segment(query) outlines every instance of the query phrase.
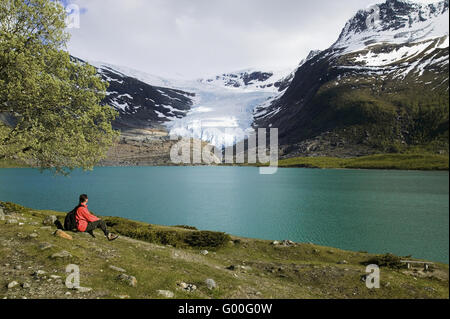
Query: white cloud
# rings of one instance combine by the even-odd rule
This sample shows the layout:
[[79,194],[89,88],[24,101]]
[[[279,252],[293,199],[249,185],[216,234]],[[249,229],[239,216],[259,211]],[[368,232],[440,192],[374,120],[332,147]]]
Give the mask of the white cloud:
[[337,38],[346,21],[359,9],[373,3],[374,0],[348,0],[344,1],[326,0],[188,0],[72,0],[87,11],[81,17],[81,29],[71,29],[72,37],[68,48],[71,53],[79,57],[126,66],[154,74],[169,76],[177,74],[189,77],[196,77],[251,67],[265,68],[294,66],[313,49],[324,49],[330,46]]

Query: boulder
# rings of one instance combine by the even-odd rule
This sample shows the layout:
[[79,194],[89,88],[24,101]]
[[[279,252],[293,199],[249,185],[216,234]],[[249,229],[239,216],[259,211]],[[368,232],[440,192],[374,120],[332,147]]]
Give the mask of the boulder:
[[43,221],[43,225],[48,226],[53,226],[57,219],[58,218],[54,215],[49,215],[51,216],[46,216]]
[[75,290],[80,293],[87,293],[93,290],[92,289],[92,288],[87,287],[83,287],[79,286],[80,287],[74,287]]
[[11,289],[19,285],[20,284],[16,281],[13,281],[11,282],[7,285],[8,290],[9,289]]
[[202,249],[201,254],[205,256],[209,254],[208,250],[203,250]]
[[63,251],[56,253],[55,253],[52,255],[51,256],[52,259],[65,258],[70,258],[73,256],[67,251],[63,250]]
[[157,291],[158,295],[162,296],[166,298],[172,298],[174,297],[174,293],[170,291],[166,290],[159,290]]
[[217,287],[216,282],[212,279],[206,279],[205,282],[206,285],[209,290],[212,290],[216,288]]
[[137,283],[137,279],[133,276],[125,274],[122,274],[118,276],[119,281],[123,282],[132,287],[136,287],[138,282]]
[[49,243],[45,242],[40,244],[38,245],[40,246],[38,246],[41,251],[49,249],[53,247],[53,245]]
[[119,272],[126,273],[126,270],[122,268],[111,265],[107,266],[112,270]]
[[69,240],[73,240],[72,236],[61,230],[57,230],[54,234],[55,236],[65,239]]

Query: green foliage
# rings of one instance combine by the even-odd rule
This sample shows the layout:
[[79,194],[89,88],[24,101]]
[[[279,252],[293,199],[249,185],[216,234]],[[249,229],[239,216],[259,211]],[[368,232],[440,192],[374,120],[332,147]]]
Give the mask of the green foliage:
[[355,158],[312,157],[301,157],[285,159],[279,161],[279,167],[299,167],[322,168],[349,168],[372,169],[392,169],[415,170],[449,170],[449,159],[448,155],[425,154],[417,153],[407,153],[405,154],[380,154]]
[[0,159],[13,158],[26,161],[45,169],[54,169],[59,173],[65,173],[77,167],[91,168],[103,157],[117,135],[112,128],[111,123],[118,113],[109,107],[99,105],[105,95],[106,85],[98,76],[93,66],[72,60],[68,52],[64,51],[69,36],[65,29],[65,10],[59,2],[48,0],[2,0],[0,4],[0,114],[7,114],[14,119],[14,125],[0,121]]
[[190,246],[195,247],[200,247],[204,248],[209,247],[215,248],[223,246],[231,240],[230,236],[224,233],[219,232],[203,231],[195,231],[197,232],[188,233],[185,237],[185,242],[189,244]]
[[199,248],[205,248],[209,247],[214,248],[219,248],[225,246],[226,243],[231,240],[229,235],[224,233],[207,231],[194,231],[191,229],[196,227],[182,228],[178,226],[174,227],[170,227],[156,226],[137,222],[117,217],[108,217],[104,219],[109,227],[115,232],[128,237],[153,243],[167,245],[171,245],[175,247],[183,247],[187,246]]
[[382,255],[377,255],[372,257],[368,260],[362,263],[365,265],[375,264],[381,267],[385,267],[393,269],[399,269],[406,268],[406,264],[400,262],[403,259],[390,253]]

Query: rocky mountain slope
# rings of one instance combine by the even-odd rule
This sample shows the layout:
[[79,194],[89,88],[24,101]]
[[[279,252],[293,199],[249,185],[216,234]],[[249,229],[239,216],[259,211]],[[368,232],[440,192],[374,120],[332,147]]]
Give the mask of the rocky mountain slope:
[[435,152],[448,153],[449,77],[448,67],[449,57],[448,19],[449,4],[448,0],[426,5],[409,1],[389,0],[377,6],[359,11],[345,26],[337,42],[328,49],[314,54],[298,68],[292,81],[285,93],[255,111],[255,127],[277,127],[280,131],[280,141],[284,156],[307,155],[357,156],[379,152],[396,152],[412,146],[420,146]]
[[[218,147],[225,145],[231,145],[235,142],[231,135],[241,135],[251,129],[254,108],[272,98],[287,88],[293,76],[291,69],[276,71],[260,71],[251,69],[228,73],[209,78],[189,80],[163,78],[127,68],[98,62],[88,62],[95,66],[101,76],[109,85],[104,103],[116,109],[120,114],[113,126],[123,131],[133,131],[137,129],[152,130],[161,130],[174,135],[203,140]],[[232,134],[226,134],[225,129],[231,130]]]
[[[288,240],[275,242],[235,237],[220,233],[204,232],[186,226],[170,227],[144,224],[119,218],[105,218],[110,227],[122,236],[117,240],[109,243],[98,231],[95,239],[87,234],[67,232],[72,239],[54,235],[56,228],[53,224],[54,218],[63,218],[64,213],[29,209],[14,204],[0,202],[0,298],[17,299],[25,298],[30,299],[121,299],[134,298],[138,299],[169,298],[203,299],[216,298],[232,299],[309,298],[336,298],[340,299],[363,298],[448,298],[448,266],[436,262],[428,272],[422,268],[406,269],[405,264],[399,264],[399,258],[392,255],[373,255],[361,252],[351,252],[304,243],[294,243]],[[381,267],[380,289],[366,289],[365,280],[367,263],[378,263]],[[77,290],[66,287],[66,267],[70,264],[78,265],[80,270],[80,286]]]

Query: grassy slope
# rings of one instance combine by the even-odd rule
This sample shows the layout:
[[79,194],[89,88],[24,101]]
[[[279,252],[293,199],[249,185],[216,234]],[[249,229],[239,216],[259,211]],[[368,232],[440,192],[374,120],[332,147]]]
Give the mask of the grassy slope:
[[350,158],[314,157],[303,157],[280,160],[279,167],[303,167],[326,168],[349,168],[372,169],[391,169],[414,170],[449,170],[449,157],[446,155],[422,154],[381,154],[354,158]]
[[[160,298],[156,290],[169,290],[175,293],[175,298],[448,298],[448,265],[438,264],[433,272],[425,274],[420,271],[415,273],[402,269],[381,268],[381,289],[368,290],[360,277],[366,273],[364,263],[375,256],[369,254],[352,252],[309,244],[299,244],[294,247],[273,246],[267,241],[232,237],[233,241],[218,249],[211,249],[207,256],[202,255],[199,248],[186,247],[182,242],[177,247],[142,241],[123,236],[114,242],[109,242],[98,233],[96,240],[85,234],[73,233],[74,241],[69,241],[53,236],[54,229],[42,228],[42,220],[44,216],[52,214],[62,217],[62,213],[34,210],[7,204],[7,212],[14,212],[24,225],[0,223],[0,273],[0,297],[17,298],[118,298],[123,295],[132,298]],[[46,278],[34,279],[30,274],[37,269],[47,270],[47,275],[53,274],[65,277],[64,268],[71,262],[81,267],[81,285],[93,288],[93,292],[64,294],[69,290],[60,282]],[[118,273],[108,268],[108,264],[121,267],[138,279],[137,288],[130,287],[117,280]],[[188,234],[196,231],[182,228],[158,226],[138,223],[141,233],[147,228],[155,231]],[[135,227],[135,222],[115,218],[116,228],[123,231]],[[68,250],[74,257],[59,261],[52,260],[49,255],[62,250]],[[15,288],[8,290],[5,286],[13,280],[32,283],[30,289]],[[194,283],[198,288],[195,292],[186,292],[176,288],[178,282]],[[203,281],[208,278],[214,278],[219,288],[209,291]],[[38,248],[42,242],[52,243],[53,247],[43,251]],[[37,239],[27,237],[33,232],[38,233]],[[231,265],[236,265],[236,270],[225,269]],[[349,264],[337,264],[344,259]],[[21,264],[22,270],[13,269]]]

